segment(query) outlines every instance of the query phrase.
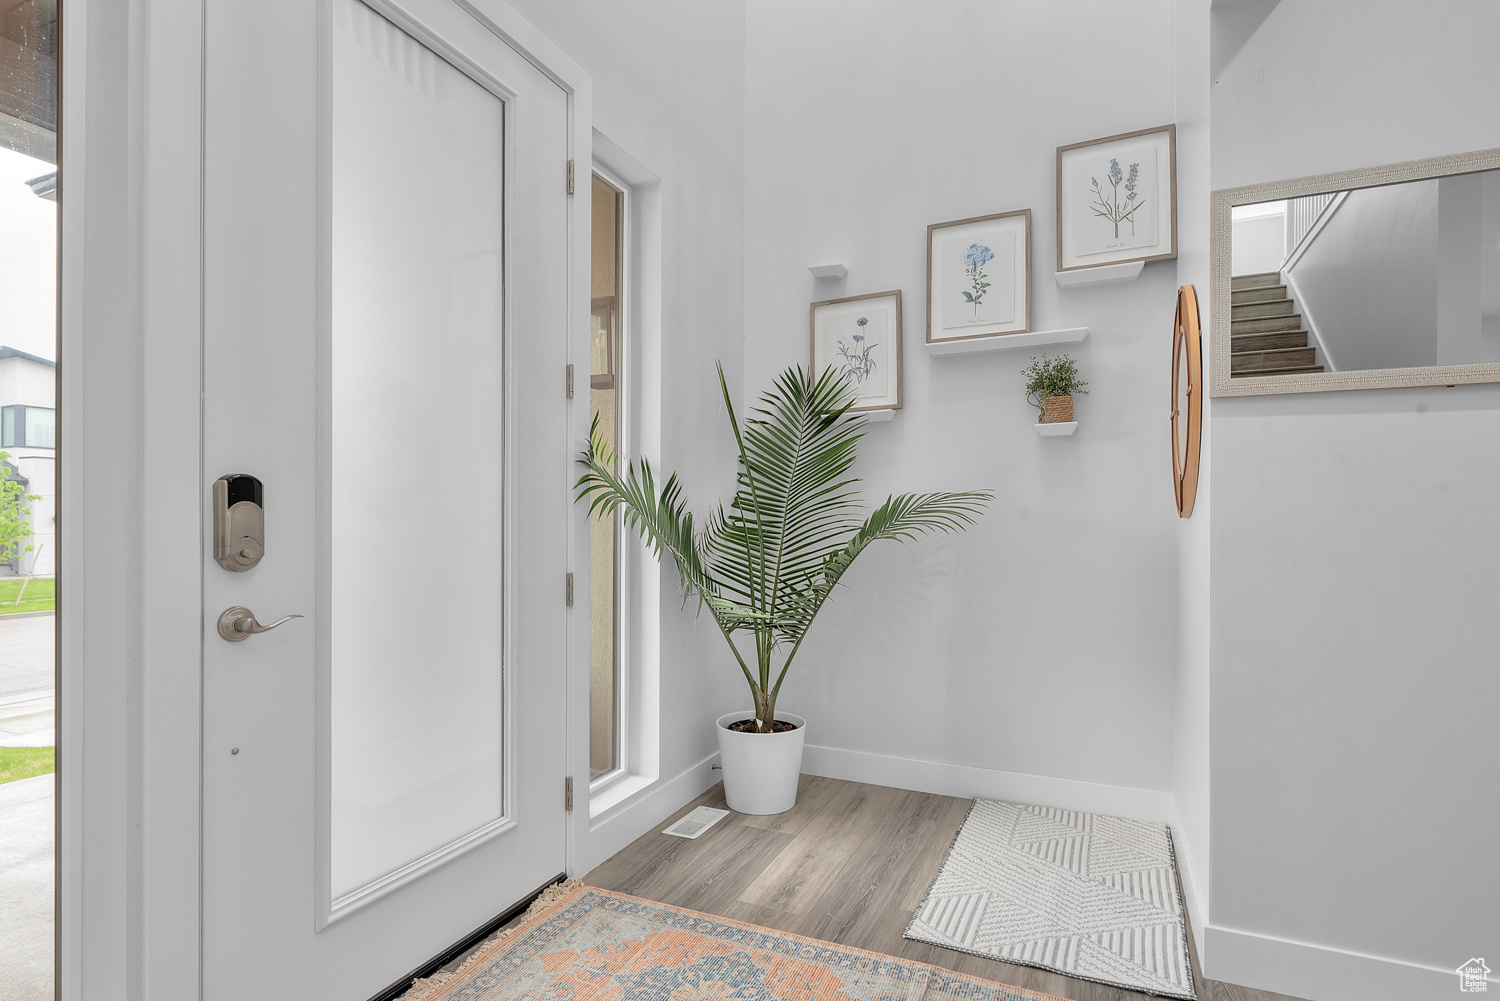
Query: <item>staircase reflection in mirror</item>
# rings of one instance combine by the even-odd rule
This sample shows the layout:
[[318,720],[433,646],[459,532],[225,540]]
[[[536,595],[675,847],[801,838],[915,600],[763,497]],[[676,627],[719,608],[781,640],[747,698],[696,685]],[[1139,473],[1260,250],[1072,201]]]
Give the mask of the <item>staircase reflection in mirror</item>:
[[[1500,365],[1500,168],[1500,153],[1489,152],[1442,159],[1467,172],[1444,171],[1433,161],[1215,192],[1215,235],[1220,255],[1228,242],[1228,276],[1221,255],[1216,270],[1216,322],[1229,328],[1214,331],[1218,350],[1227,349],[1228,381],[1275,376],[1320,376],[1452,366]],[[1216,388],[1230,393],[1299,391],[1401,384],[1500,381],[1500,370],[1474,371],[1456,379],[1412,373],[1401,383],[1392,376],[1358,383],[1325,378],[1296,380],[1297,389]]]

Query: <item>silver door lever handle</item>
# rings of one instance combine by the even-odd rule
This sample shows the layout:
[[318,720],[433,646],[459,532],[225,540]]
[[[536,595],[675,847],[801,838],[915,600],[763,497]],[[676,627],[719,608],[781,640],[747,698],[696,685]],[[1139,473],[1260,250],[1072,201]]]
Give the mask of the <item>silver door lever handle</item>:
[[239,642],[254,634],[263,633],[275,628],[292,619],[303,617],[299,614],[287,615],[271,623],[263,625],[258,622],[251,610],[243,606],[234,606],[227,609],[220,615],[217,625],[219,634],[226,640],[232,642]]

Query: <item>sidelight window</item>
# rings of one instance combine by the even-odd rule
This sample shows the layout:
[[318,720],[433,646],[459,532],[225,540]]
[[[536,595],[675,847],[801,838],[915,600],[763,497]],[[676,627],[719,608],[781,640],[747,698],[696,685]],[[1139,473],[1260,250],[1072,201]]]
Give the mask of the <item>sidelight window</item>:
[[[591,184],[591,332],[590,403],[597,434],[605,438],[619,465],[625,409],[624,347],[625,327],[623,319],[625,189],[596,172]],[[621,566],[622,538],[620,516],[618,512],[593,516],[590,526],[590,778],[597,779],[624,770],[621,628],[622,582]]]

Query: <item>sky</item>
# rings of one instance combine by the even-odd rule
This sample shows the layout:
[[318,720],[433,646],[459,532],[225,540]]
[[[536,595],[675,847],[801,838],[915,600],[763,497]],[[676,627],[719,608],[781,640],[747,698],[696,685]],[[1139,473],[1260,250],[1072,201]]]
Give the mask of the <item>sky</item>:
[[51,359],[55,359],[56,202],[36,197],[25,181],[54,171],[52,165],[0,146],[0,344]]

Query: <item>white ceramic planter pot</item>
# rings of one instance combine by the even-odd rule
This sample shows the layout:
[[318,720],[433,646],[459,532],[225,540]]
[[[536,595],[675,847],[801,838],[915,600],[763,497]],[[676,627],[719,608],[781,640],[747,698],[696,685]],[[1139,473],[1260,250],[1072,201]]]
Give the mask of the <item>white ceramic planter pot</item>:
[[770,734],[732,731],[727,727],[732,723],[753,718],[754,712],[743,711],[724,715],[716,720],[726,798],[729,807],[736,812],[755,815],[779,814],[791,809],[795,805],[807,722],[795,714],[776,712],[775,719],[793,724],[797,727],[790,731]]

